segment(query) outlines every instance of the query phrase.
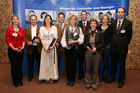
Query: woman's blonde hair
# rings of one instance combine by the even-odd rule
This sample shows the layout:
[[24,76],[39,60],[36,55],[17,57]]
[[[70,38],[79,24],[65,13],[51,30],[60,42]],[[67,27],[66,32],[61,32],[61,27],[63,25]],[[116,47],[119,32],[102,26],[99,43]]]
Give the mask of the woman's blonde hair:
[[[11,19],[12,21],[15,16],[16,18],[17,16],[18,21],[19,19],[19,17],[17,15],[13,15],[11,18]],[[12,26],[13,25],[13,21],[12,22]],[[20,26],[20,22],[19,25],[17,26]]]
[[102,25],[103,21],[102,23],[104,17],[107,17],[108,21],[109,24],[110,20],[110,19],[108,15],[106,14],[104,14],[101,18],[100,22]]
[[78,17],[77,16],[73,14],[73,16],[72,14],[69,18],[68,24],[70,25],[70,21],[73,17],[74,18],[76,22],[75,25],[76,26],[78,26]]

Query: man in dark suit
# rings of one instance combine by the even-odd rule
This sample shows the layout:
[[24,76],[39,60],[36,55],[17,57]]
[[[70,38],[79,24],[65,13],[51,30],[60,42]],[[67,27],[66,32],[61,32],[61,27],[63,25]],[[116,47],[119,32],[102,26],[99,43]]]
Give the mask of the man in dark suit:
[[[79,73],[78,78],[80,81],[82,79],[84,74],[83,73],[83,62],[85,59],[85,49],[83,44],[81,44],[80,46],[79,44],[79,49],[80,51],[79,56],[78,60],[79,58],[78,62],[79,60],[79,65],[78,63],[79,67],[78,65],[79,69]],[[84,33],[90,29],[90,22],[87,20],[88,14],[86,11],[82,11],[81,14],[81,21],[78,22],[78,26],[82,28],[83,34],[86,34]]]
[[68,24],[65,23],[65,14],[62,12],[61,11],[58,15],[58,23],[56,24],[58,37],[56,45],[57,47],[57,52],[58,66],[59,71],[60,73],[60,68],[61,58],[63,55],[64,67],[64,71],[66,71],[66,64],[65,53],[64,49],[61,45],[61,41],[63,33],[64,33],[64,29],[66,28]]
[[115,80],[117,69],[117,65],[119,61],[119,68],[120,66],[119,73],[118,88],[122,88],[124,84],[125,78],[125,68],[126,58],[128,50],[128,46],[132,36],[132,22],[131,22],[124,18],[125,13],[125,9],[123,7],[119,7],[118,9],[117,7],[117,15],[118,19],[113,21],[112,20],[111,26],[112,24],[112,36],[111,51],[111,63],[112,61],[111,66],[111,82],[114,82]]
[[42,46],[39,38],[39,32],[40,26],[37,25],[37,16],[35,15],[31,15],[30,18],[31,25],[25,28],[24,27],[25,35],[26,43],[27,47],[27,51],[28,63],[28,81],[32,81],[33,77],[33,72],[34,62],[35,57],[38,65],[38,71],[39,73],[40,62],[41,50]]

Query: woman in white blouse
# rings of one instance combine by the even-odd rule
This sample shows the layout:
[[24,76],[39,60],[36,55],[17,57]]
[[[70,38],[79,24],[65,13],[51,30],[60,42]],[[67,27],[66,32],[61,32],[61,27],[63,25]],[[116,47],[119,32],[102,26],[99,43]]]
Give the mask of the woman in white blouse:
[[80,27],[78,27],[77,22],[78,24],[78,19],[76,15],[71,15],[69,18],[69,26],[65,28],[64,33],[62,37],[61,43],[63,48],[64,47],[65,48],[66,60],[66,69],[67,81],[67,85],[73,87],[75,82],[76,72],[76,62],[79,55],[80,54],[78,54],[80,50],[79,49],[79,44],[82,44],[83,43],[83,39],[84,39],[83,33]]
[[[58,73],[57,58],[56,49],[55,44],[57,40],[57,29],[56,27],[52,25],[52,19],[50,15],[46,15],[44,19],[44,27],[43,25],[40,29],[40,37],[43,48],[42,49],[41,55],[40,70],[39,77],[40,83],[53,83],[54,80],[58,80]],[[51,43],[54,38],[55,40],[51,47],[49,49],[49,46]]]

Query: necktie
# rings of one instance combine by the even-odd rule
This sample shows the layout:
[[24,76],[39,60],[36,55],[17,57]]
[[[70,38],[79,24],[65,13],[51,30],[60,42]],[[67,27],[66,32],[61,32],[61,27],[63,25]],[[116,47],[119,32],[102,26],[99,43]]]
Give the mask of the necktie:
[[85,23],[84,21],[83,26],[83,33],[85,33],[86,28]]
[[60,29],[62,33],[62,27],[63,29],[62,25],[63,27],[63,23],[60,23]]
[[121,21],[120,19],[118,25],[117,30],[120,30],[121,22]]

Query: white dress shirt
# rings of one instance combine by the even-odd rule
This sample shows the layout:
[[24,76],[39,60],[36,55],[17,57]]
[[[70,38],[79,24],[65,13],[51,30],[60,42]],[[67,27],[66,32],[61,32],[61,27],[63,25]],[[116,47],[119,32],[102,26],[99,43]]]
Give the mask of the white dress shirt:
[[[62,37],[61,43],[62,45],[62,47],[67,47],[66,38],[66,34],[65,36],[66,32],[66,28],[65,27],[64,33]],[[81,28],[79,26],[80,31],[78,40],[79,42],[79,44],[83,44],[84,40],[84,36]],[[71,32],[73,28],[73,31],[75,31],[76,27],[74,28],[71,27],[70,25],[69,29]]]
[[[31,27],[31,32],[32,40],[35,36],[36,38],[36,35],[37,25],[33,26],[32,24]],[[33,43],[33,46],[37,46],[37,43]]]
[[120,28],[123,22],[124,18],[120,19],[118,19],[117,22],[117,28],[119,24],[119,21],[121,21],[120,26]]
[[86,21],[82,21],[83,25],[84,25],[85,22],[85,28],[87,24],[87,19]]
[[59,23],[59,25],[61,29],[62,30],[64,26],[64,23]]

